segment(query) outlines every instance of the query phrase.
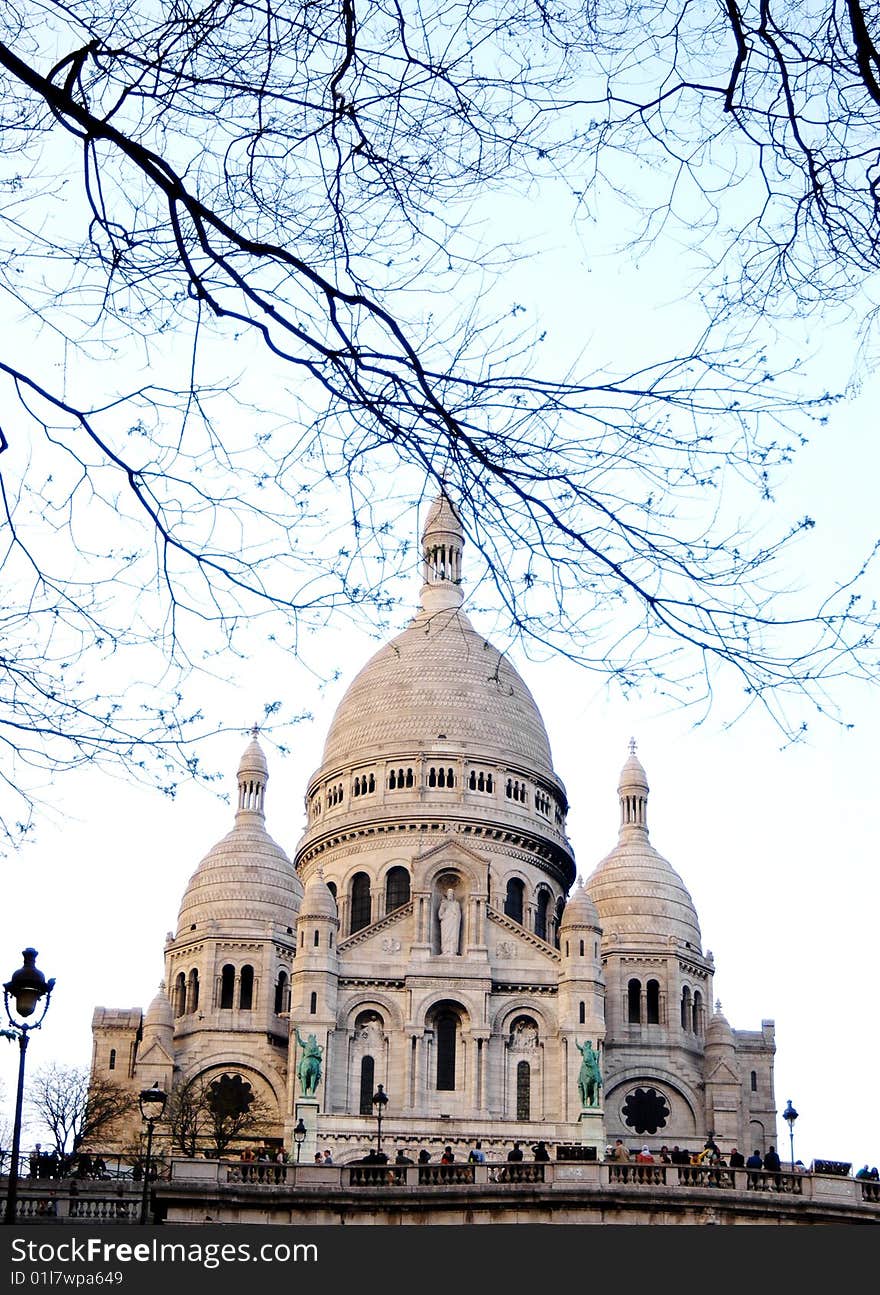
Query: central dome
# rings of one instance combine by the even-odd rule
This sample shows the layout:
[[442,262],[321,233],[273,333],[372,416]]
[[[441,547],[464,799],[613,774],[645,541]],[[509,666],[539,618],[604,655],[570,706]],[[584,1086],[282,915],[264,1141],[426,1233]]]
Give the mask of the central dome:
[[476,631],[460,606],[430,610],[423,607],[405,630],[377,652],[352,682],[337,710],[326,741],[322,763],[325,770],[350,762],[353,751],[363,757],[438,746],[466,751],[473,757],[516,762],[553,779],[551,752],[545,727],[532,695],[511,662]]

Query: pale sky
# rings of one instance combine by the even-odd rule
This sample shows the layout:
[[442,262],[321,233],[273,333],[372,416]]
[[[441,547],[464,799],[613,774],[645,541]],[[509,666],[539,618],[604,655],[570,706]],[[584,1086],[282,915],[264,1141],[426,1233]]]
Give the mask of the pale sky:
[[[525,660],[511,653],[543,712],[556,766],[572,805],[568,832],[585,878],[617,841],[617,775],[633,735],[651,787],[649,823],[653,843],[681,875],[696,904],[705,948],[715,954],[715,992],[733,1028],[759,1030],[763,1019],[776,1021],[776,1098],[780,1114],[790,1097],[799,1113],[794,1136],[797,1159],[829,1158],[880,1166],[880,1131],[869,1100],[880,1065],[874,989],[880,890],[876,826],[879,689],[866,683],[835,688],[834,697],[853,729],[817,720],[802,743],[790,747],[768,719],[755,712],[726,728],[740,701],[721,685],[711,712],[671,708],[648,688],[626,702],[595,677],[561,662]],[[234,810],[207,791],[183,786],[174,802],[102,773],[84,770],[58,778],[46,791],[34,842],[4,861],[6,882],[0,912],[0,974],[7,980],[27,944],[39,949],[38,965],[58,982],[46,1022],[28,1049],[29,1070],[54,1059],[88,1065],[93,1007],[146,1007],[163,972],[163,945],[190,876],[207,850],[230,829]],[[693,336],[696,310],[680,245],[643,259],[613,258],[593,227],[574,229],[551,193],[547,202],[511,202],[498,207],[496,237],[528,242],[533,258],[509,269],[494,293],[499,308],[523,302],[526,322],[548,329],[541,364],[560,373],[581,354],[592,367],[645,363]],[[192,697],[206,696],[231,731],[205,744],[204,764],[225,771],[225,789],[234,803],[236,763],[267,696],[281,696],[289,709],[314,715],[283,736],[292,753],[282,757],[264,737],[270,769],[266,826],[291,856],[304,825],[303,794],[344,687],[377,646],[339,620],[310,645],[312,656],[342,676],[329,685],[269,644],[257,645],[253,660],[214,659],[229,685],[192,683]],[[812,514],[818,526],[793,549],[786,569],[791,588],[828,586],[863,561],[876,538],[880,383],[875,377],[830,410],[828,426],[816,429],[777,496],[781,518]],[[828,313],[801,324],[791,343],[806,360],[804,384],[841,389],[852,377],[859,310],[848,319]],[[14,1090],[17,1048],[0,1039],[0,1075],[9,1108]],[[478,626],[504,648],[503,633],[474,617]],[[788,1156],[788,1129],[779,1118],[778,1146]],[[411,578],[409,602],[415,605],[419,580]]]

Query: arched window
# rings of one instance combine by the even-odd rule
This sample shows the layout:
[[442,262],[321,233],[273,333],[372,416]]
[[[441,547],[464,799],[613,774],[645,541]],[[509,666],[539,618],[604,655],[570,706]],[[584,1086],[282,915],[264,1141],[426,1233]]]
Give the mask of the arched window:
[[197,969],[193,968],[190,972],[188,986],[188,1010],[191,1014],[197,1010],[199,1002],[199,978]]
[[542,889],[538,892],[535,914],[535,934],[543,940],[547,940],[547,914],[551,896],[549,891]]
[[176,1018],[181,1016],[185,1013],[186,997],[186,980],[184,972],[180,972],[176,978],[174,998],[174,1011]]
[[313,938],[313,946],[317,948],[320,943],[320,939],[319,930],[315,928]]
[[750,1073],[750,1088],[752,1092],[757,1092],[757,1073],[754,1069]]
[[641,985],[639,980],[635,979],[631,979],[628,983],[628,1023],[640,1023],[641,1019]]
[[337,888],[334,882],[331,881],[326,883],[328,889],[331,893],[335,902],[337,899]]
[[313,991],[310,996],[310,1006],[309,1010],[310,1014],[317,1014],[317,993]]
[[112,1071],[116,1069],[116,1058],[117,1054],[116,1049],[111,1049],[109,1056],[109,1062],[108,1069]]
[[235,967],[229,963],[223,966],[221,974],[221,982],[220,1009],[231,1009],[234,1005]]
[[584,1025],[586,1017],[585,1006],[586,1008],[585,1002],[581,1001],[579,1005],[579,1023]]
[[565,907],[565,899],[561,897],[557,900],[555,912],[555,925],[554,942],[556,947],[560,948],[560,932],[559,930]]
[[693,1030],[695,1034],[701,1033],[702,1021],[702,996],[699,990],[694,992],[693,1001]]
[[386,878],[386,912],[390,913],[408,903],[410,898],[410,877],[406,868],[398,866],[390,869]]
[[457,1032],[459,1023],[457,1015],[450,1011],[444,1011],[437,1015],[435,1022],[437,1053],[437,1091],[454,1091],[456,1086],[456,1054]]
[[370,879],[366,873],[360,872],[355,875],[351,882],[350,899],[350,933],[353,934],[369,925],[371,921],[371,910]]
[[521,924],[523,920],[524,884],[519,878],[511,878],[507,883],[504,913]]
[[646,989],[646,1018],[648,1024],[659,1024],[660,1020],[660,988],[659,983],[656,979],[652,979],[647,982]]
[[516,1076],[516,1120],[521,1121],[528,1121],[530,1117],[530,1065],[528,1061],[522,1060],[517,1063]]
[[691,1012],[691,993],[690,988],[686,986],[683,990],[681,1002],[681,1026],[683,1030],[690,1031],[692,1021]]
[[289,1010],[288,987],[288,977],[286,971],[280,969],[275,987],[274,1004],[274,1011],[276,1015]]
[[372,1101],[374,1086],[375,1063],[373,1056],[366,1055],[361,1058],[360,1074],[359,1111],[361,1115],[373,1115]]
[[254,976],[254,969],[251,965],[246,965],[241,968],[240,977],[240,982],[239,1005],[241,1010],[251,1010],[253,1006]]

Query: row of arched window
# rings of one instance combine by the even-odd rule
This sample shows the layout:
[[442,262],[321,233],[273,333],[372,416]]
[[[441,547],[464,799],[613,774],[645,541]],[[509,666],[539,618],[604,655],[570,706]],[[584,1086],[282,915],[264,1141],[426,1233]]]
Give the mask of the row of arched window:
[[685,1031],[697,1034],[702,1032],[702,1022],[703,1002],[700,990],[695,990],[692,995],[689,987],[685,986],[683,990],[680,1007],[681,1027]]
[[[534,933],[540,938],[546,941],[550,939],[550,929],[552,894],[548,888],[541,886],[536,892],[534,906]],[[512,878],[507,881],[503,910],[506,915],[522,925],[524,924],[525,904],[525,884],[520,878]],[[555,912],[555,920],[554,941],[558,948],[558,927],[564,907],[564,900],[560,898],[557,902]]]
[[[353,934],[371,924],[373,920],[370,876],[362,871],[353,876],[349,885],[349,909],[348,933]],[[405,867],[397,866],[388,870],[385,881],[385,913],[388,914],[409,903],[411,893],[409,872]],[[337,897],[336,886],[332,882],[327,885],[336,900]]]
[[[238,969],[232,964],[225,964],[222,968],[218,986],[217,1005],[220,1009],[227,1010],[237,1007],[243,1011],[253,1010],[255,1004],[255,975],[253,965],[247,964]],[[199,978],[197,969],[192,969],[188,977],[181,971],[176,978],[173,996],[173,1007],[175,1018],[196,1012],[199,1006]],[[274,1010],[277,1015],[290,1009],[290,981],[288,973],[282,969],[278,973],[274,989]]]
[[415,780],[413,769],[410,767],[407,768],[391,769],[388,775],[388,786],[389,790],[401,790],[405,788],[413,788]]
[[[493,795],[498,784],[495,773],[485,769],[471,768],[464,774],[466,789]],[[452,790],[457,784],[456,770],[451,766],[431,765],[425,771],[425,787]],[[310,815],[314,819],[320,816],[323,803],[330,809],[344,802],[344,784],[337,783],[323,788],[323,796],[319,792],[310,803]],[[411,766],[390,768],[387,772],[386,785],[389,792],[415,788],[418,780],[417,771]],[[534,794],[535,811],[547,818],[555,817],[555,822],[560,826],[564,820],[562,810],[555,798],[542,788],[536,788]],[[357,798],[376,792],[377,780],[375,770],[354,775],[350,793]],[[529,786],[524,780],[508,777],[504,783],[505,797],[523,805],[528,804]]]
[[[642,982],[636,978],[628,980],[627,993],[627,1022],[635,1024],[661,1024],[661,992],[659,980],[651,978],[645,983],[643,992]],[[702,1033],[703,1027],[703,997],[700,990],[693,991],[687,986],[683,989],[680,1007],[681,1028],[687,1032]]]

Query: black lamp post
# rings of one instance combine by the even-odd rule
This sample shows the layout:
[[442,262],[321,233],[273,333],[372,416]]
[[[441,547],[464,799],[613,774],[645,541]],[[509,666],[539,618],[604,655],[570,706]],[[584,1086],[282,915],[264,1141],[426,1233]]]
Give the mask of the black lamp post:
[[[34,948],[23,950],[23,964],[3,986],[5,1011],[10,1028],[0,1031],[6,1038],[18,1040],[20,1052],[13,1137],[6,1206],[4,1219],[7,1224],[14,1224],[16,1210],[25,1066],[25,1060],[30,1031],[40,1028],[47,1012],[55,980],[47,980],[35,964],[37,952]],[[35,1020],[17,1019],[32,1017],[42,999],[42,1009]],[[14,1014],[9,1001],[14,1000]]]
[[376,1107],[377,1121],[377,1157],[381,1155],[381,1132],[384,1109],[388,1102],[388,1097],[381,1084],[377,1086],[377,1090],[372,1099],[372,1104]]
[[786,1108],[783,1113],[784,1120],[788,1123],[790,1138],[791,1160],[791,1168],[793,1173],[795,1164],[794,1157],[794,1124],[798,1117],[798,1113],[792,1104],[791,1099],[789,1099]]
[[307,1130],[302,1118],[300,1118],[295,1126],[293,1130],[293,1136],[296,1147],[296,1163],[299,1164],[302,1145],[307,1135]]
[[167,1094],[159,1088],[157,1080],[152,1087],[141,1091],[139,1098],[140,1113],[147,1126],[147,1141],[140,1218],[140,1225],[147,1225],[149,1192],[152,1167],[152,1144],[155,1123],[163,1117],[167,1101]]

